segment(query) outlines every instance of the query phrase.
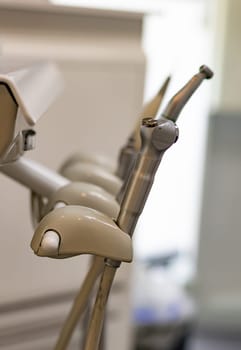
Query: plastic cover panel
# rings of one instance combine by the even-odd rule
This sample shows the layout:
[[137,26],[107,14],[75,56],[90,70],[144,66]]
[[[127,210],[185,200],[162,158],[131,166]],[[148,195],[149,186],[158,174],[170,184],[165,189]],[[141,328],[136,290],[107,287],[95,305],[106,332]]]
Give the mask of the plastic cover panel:
[[27,66],[13,64],[0,61],[0,83],[4,83],[8,86],[16,101],[22,111],[25,120],[31,127],[35,124],[42,114],[44,114],[60,92],[61,92],[63,85],[61,77],[55,65],[51,63],[37,63]]

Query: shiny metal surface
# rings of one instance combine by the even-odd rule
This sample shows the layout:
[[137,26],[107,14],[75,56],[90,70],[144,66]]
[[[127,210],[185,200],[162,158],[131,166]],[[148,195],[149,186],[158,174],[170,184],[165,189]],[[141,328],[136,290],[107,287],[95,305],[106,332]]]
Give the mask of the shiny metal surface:
[[121,209],[117,221],[118,225],[126,232],[132,236],[138,219],[143,209],[154,180],[155,174],[164,153],[176,140],[178,135],[178,130],[175,124],[171,121],[162,119],[156,125],[151,127],[145,125],[141,127],[142,147],[137,159],[122,200],[121,205]]

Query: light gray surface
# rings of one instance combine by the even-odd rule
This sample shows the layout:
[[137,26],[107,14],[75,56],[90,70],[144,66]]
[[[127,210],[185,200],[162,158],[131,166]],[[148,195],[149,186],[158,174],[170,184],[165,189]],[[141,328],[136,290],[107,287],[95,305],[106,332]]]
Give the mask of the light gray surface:
[[209,141],[208,143],[202,212],[200,233],[199,252],[197,271],[197,283],[196,290],[200,305],[200,321],[203,326],[213,329],[231,331],[239,334],[241,330],[241,276],[240,272],[241,262],[241,237],[240,233],[241,221],[241,186],[240,182],[241,176],[241,119],[239,114],[223,113],[211,117],[210,122]]
[[186,350],[240,350],[241,348],[241,339],[239,338],[225,337],[221,334],[217,335],[207,335],[203,334],[205,335],[196,335],[198,336],[192,338],[189,343]]

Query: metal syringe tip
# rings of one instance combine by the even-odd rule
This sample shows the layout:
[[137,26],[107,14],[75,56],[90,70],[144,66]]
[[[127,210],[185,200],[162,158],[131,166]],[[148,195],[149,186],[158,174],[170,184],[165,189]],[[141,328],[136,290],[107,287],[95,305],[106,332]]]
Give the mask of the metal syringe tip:
[[158,92],[158,95],[164,96],[165,93],[170,82],[171,78],[171,76],[168,76],[166,79]]
[[139,134],[140,121],[141,120],[146,117],[150,117],[155,118],[156,115],[161,104],[166,91],[169,85],[171,78],[172,77],[168,76],[160,88],[157,93],[144,107],[142,111],[140,116],[140,120],[139,121],[138,119],[137,131]]
[[212,70],[207,66],[206,65],[202,65],[201,67],[200,65],[199,72],[204,74],[206,77],[206,79],[210,79],[212,78],[214,74]]

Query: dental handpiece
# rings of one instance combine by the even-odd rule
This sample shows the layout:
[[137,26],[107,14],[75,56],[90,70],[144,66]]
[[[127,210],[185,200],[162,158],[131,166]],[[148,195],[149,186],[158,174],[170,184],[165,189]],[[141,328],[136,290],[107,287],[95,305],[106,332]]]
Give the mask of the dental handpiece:
[[116,173],[125,183],[129,176],[134,162],[141,145],[140,142],[140,128],[142,119],[146,117],[155,118],[164,96],[170,81],[170,77],[167,77],[163,84],[156,95],[147,103],[144,107],[133,131],[129,137],[125,145],[121,148],[119,156],[118,167]]
[[159,119],[144,118],[141,129],[141,138],[142,142],[141,149],[139,153],[133,170],[130,177],[121,203],[121,207],[117,222],[118,226],[125,232],[132,236],[138,219],[144,207],[147,198],[152,186],[157,169],[165,152],[178,138],[178,129],[175,123],[182,109],[204,79],[210,79],[213,75],[212,71],[206,66],[201,66],[198,74],[194,75],[192,79],[170,100],[166,108]]

